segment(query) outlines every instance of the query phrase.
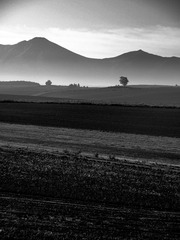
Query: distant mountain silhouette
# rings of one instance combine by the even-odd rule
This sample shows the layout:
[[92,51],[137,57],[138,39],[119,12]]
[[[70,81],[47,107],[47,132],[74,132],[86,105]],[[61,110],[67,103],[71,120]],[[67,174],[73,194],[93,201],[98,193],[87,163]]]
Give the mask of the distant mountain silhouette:
[[119,77],[123,75],[127,77],[131,83],[158,84],[180,84],[180,58],[174,57],[168,58],[154,55],[140,50],[123,54],[113,58],[97,59],[88,58],[77,54],[43,38],[33,38],[32,40],[19,42],[18,44],[12,45],[0,45],[0,80],[14,80],[21,79],[41,82],[45,82],[47,79],[51,79],[55,83],[60,85],[74,83],[79,83],[82,85],[111,85],[118,84]]

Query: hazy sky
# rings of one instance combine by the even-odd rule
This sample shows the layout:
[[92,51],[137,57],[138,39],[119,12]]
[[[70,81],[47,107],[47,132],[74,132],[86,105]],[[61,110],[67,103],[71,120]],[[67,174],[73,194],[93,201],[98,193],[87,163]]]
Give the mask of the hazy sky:
[[54,42],[60,45],[78,53],[89,57],[100,58],[119,55],[125,52],[141,49],[146,51],[164,56],[180,56],[180,0],[0,0],[0,44],[13,44],[23,40],[28,40],[37,36],[45,37]]

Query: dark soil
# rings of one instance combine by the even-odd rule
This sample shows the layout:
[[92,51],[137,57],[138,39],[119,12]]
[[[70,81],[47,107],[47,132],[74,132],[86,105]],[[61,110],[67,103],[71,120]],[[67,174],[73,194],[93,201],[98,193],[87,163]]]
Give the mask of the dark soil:
[[172,108],[134,107],[90,105],[76,104],[50,104],[42,103],[44,104],[36,103],[0,103],[0,121],[3,122],[23,124],[28,124],[46,126],[61,127],[81,129],[85,129],[107,131],[150,135],[157,136],[180,137],[180,109]]
[[1,239],[178,239],[180,235],[179,228],[180,221],[179,206],[180,198],[179,194],[180,190],[180,168],[175,166],[137,162],[132,162],[124,160],[92,158],[66,152],[62,154],[54,154],[46,152],[39,152],[26,149],[0,148],[0,170],[1,177],[0,188],[1,196],[0,213]]

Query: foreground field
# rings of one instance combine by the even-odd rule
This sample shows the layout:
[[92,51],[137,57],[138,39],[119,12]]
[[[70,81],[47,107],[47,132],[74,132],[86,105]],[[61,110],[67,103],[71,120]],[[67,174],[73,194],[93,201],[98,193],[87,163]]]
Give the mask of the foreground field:
[[180,221],[180,148],[180,131],[179,127],[180,109],[172,108],[156,108],[111,106],[68,104],[8,103],[0,103],[0,239],[11,239],[90,239],[180,239],[179,229]]
[[12,103],[0,102],[0,122],[4,122],[22,124],[29,124],[43,126],[62,127],[69,128],[82,129],[97,130],[115,132],[119,132],[137,134],[141,134],[157,136],[180,137],[180,130],[179,126],[180,122],[180,109],[172,108],[139,107],[117,106],[87,105],[89,104],[54,104],[42,103],[44,104],[36,103]]
[[124,208],[106,207],[95,205],[63,202],[52,199],[45,200],[41,199],[36,199],[29,197],[20,197],[16,195],[7,195],[2,194],[0,198],[1,202],[0,213],[3,219],[1,222],[1,239],[68,239],[112,239],[172,239],[177,240],[179,237],[180,214],[173,212],[169,212],[137,210],[128,209]]
[[179,194],[180,170],[179,166],[174,166],[163,164],[156,164],[148,162],[121,160],[114,158],[109,159],[96,157],[83,156],[79,153],[73,154],[66,151],[53,153],[48,151],[30,150],[26,148],[4,147],[0,147],[1,180],[0,187],[1,192],[0,219],[1,230],[0,233],[1,239],[111,239],[178,239],[180,235],[179,230],[180,218],[179,209]]

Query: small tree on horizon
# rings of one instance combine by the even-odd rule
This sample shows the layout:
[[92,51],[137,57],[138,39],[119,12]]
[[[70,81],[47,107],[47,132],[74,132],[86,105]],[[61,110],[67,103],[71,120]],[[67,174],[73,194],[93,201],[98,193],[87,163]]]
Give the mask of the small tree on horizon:
[[51,86],[52,84],[51,80],[47,80],[45,84],[47,85],[45,86]]
[[125,87],[128,83],[130,81],[126,78],[128,77],[121,76],[119,81],[121,82],[119,83]]

